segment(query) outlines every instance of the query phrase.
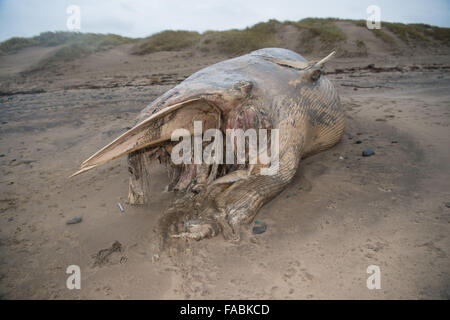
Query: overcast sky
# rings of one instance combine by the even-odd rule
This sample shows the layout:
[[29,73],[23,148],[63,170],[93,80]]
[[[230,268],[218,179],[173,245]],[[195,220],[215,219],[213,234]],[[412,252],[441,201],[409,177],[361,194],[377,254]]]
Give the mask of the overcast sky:
[[45,31],[68,30],[66,24],[69,15],[66,11],[71,4],[79,6],[81,13],[81,32],[114,33],[132,37],[143,37],[165,29],[178,29],[202,31],[209,30],[222,30],[234,28],[243,28],[273,18],[281,21],[288,20],[299,20],[306,17],[332,17],[356,19],[367,19],[366,8],[370,5],[378,5],[381,10],[381,20],[408,23],[424,23],[441,26],[450,27],[450,0],[367,0],[219,0],[0,0],[0,41],[16,36],[33,36]]

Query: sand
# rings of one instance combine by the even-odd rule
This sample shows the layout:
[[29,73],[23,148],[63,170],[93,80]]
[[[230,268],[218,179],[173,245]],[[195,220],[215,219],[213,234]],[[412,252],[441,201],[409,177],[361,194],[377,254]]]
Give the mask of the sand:
[[[450,79],[448,55],[426,55],[407,57],[338,58],[327,67],[328,75],[338,89],[346,114],[346,129],[342,141],[334,148],[302,161],[295,179],[279,196],[262,208],[255,219],[267,223],[267,231],[259,235],[252,235],[252,224],[242,229],[241,241],[236,244],[227,242],[220,236],[198,242],[189,242],[185,251],[170,256],[157,250],[156,222],[175,196],[163,190],[167,179],[165,169],[155,164],[152,174],[153,193],[148,207],[134,207],[127,204],[128,180],[126,159],[122,158],[73,179],[67,179],[87,157],[133,125],[136,115],[151,101],[200,68],[226,58],[220,55],[212,56],[189,52],[163,52],[141,57],[130,56],[125,46],[62,65],[58,69],[38,74],[20,74],[35,55],[46,54],[35,48],[18,56],[0,57],[0,80],[3,94],[0,98],[0,191],[0,298],[5,299],[378,299],[450,299]],[[81,272],[81,290],[69,290],[66,286],[68,265],[79,265]],[[366,268],[375,264],[381,269],[381,289],[368,290]],[[112,246],[115,241],[120,242],[120,250],[99,252]],[[362,151],[371,147],[376,153],[370,157],[362,157]],[[66,221],[77,216],[83,217],[80,223],[67,225]],[[382,69],[365,68],[371,62]],[[118,202],[122,204],[124,212],[119,211]]]

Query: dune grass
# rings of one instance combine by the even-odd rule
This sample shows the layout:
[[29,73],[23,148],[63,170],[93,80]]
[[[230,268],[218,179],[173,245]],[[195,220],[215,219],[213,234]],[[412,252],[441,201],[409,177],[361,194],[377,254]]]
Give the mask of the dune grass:
[[[0,43],[0,55],[11,54],[28,47],[37,46],[62,46],[38,64],[37,69],[56,62],[73,60],[96,52],[109,49],[118,45],[129,43],[136,43],[131,53],[142,55],[160,51],[174,51],[181,50],[191,47],[198,47],[199,51],[205,53],[214,51],[234,55],[245,53],[265,47],[283,46],[279,31],[285,26],[290,25],[298,29],[301,36],[298,43],[303,49],[309,45],[313,47],[313,40],[319,38],[322,48],[334,46],[338,43],[347,39],[346,35],[335,22],[342,21],[351,22],[360,27],[366,28],[366,21],[331,18],[309,18],[298,21],[290,21],[280,22],[275,20],[259,23],[241,30],[235,29],[223,31],[207,31],[201,34],[193,31],[176,31],[166,30],[143,39],[134,39],[111,34],[102,34],[67,32],[44,32],[37,36],[29,38],[15,37]],[[450,46],[450,28],[443,28],[422,24],[409,24],[382,22],[382,30],[375,29],[371,30],[379,38],[392,47],[397,47],[396,38],[408,44],[418,41],[428,42],[434,39]]]
[[112,34],[98,34],[88,33],[66,32],[44,32],[37,36],[30,38],[20,38],[16,37],[0,43],[0,55],[10,54],[15,53],[24,48],[35,46],[47,47],[62,46],[51,53],[51,54],[29,69],[27,72],[38,71],[48,67],[56,63],[65,62],[86,56],[92,53],[109,49],[115,46],[136,41],[135,39],[128,38]]
[[300,29],[308,30],[311,34],[311,38],[318,37],[322,43],[326,46],[332,45],[337,42],[342,41],[347,39],[345,33],[334,23],[340,19],[332,18],[307,18],[296,22],[285,22],[286,24],[290,24]]
[[[76,32],[46,32],[30,39],[34,43],[30,45],[26,43],[21,48],[32,46],[44,46],[48,47],[55,46],[61,46],[61,48],[56,49],[51,55],[42,60],[36,65],[32,67],[29,71],[37,71],[56,63],[69,61],[86,56],[92,53],[109,49],[118,45],[137,41],[133,39],[111,34],[76,33]],[[14,50],[19,50],[19,46],[15,46]]]
[[198,32],[188,31],[176,31],[166,30],[148,37],[134,48],[133,53],[140,55],[151,53],[159,51],[175,51],[183,49],[195,44],[200,37],[200,35]]
[[175,51],[191,47],[197,44],[201,44],[200,49],[201,52],[209,52],[212,50],[218,50],[221,52],[229,54],[238,54],[266,47],[275,46],[278,44],[276,37],[276,25],[280,23],[274,20],[267,21],[269,22],[260,23],[248,28],[241,30],[235,29],[224,31],[207,31],[202,34],[190,31],[164,31],[153,35],[143,40],[134,48],[133,53],[140,55],[160,51]]
[[12,38],[7,40],[1,43],[0,44],[0,55],[11,54],[16,52],[20,50],[21,49],[35,45],[35,41],[31,38],[14,37]]
[[94,48],[98,50],[125,43],[135,41],[135,39],[128,38],[112,34],[97,34],[89,33],[67,32],[44,32],[35,37],[27,38],[15,37],[0,43],[0,54],[8,54],[15,53],[22,49],[33,46],[38,46],[49,47],[61,45],[76,45],[79,47]]
[[441,41],[448,45],[450,44],[450,28],[442,28],[425,24],[410,24],[409,26],[413,28],[418,32],[422,32],[424,36],[429,37],[435,40]]
[[206,39],[202,44],[208,44],[215,45],[220,52],[231,54],[240,54],[267,47],[274,47],[282,45],[278,32],[281,26],[292,25],[300,30],[307,30],[309,35],[300,40],[305,43],[316,37],[327,46],[346,39],[345,35],[334,23],[338,19],[330,18],[323,19],[317,18],[309,18],[294,22],[290,21],[282,22],[273,19],[266,22],[259,23],[251,27],[241,30],[236,29],[225,31],[209,31],[202,34]]
[[393,37],[392,37],[381,29],[373,29],[371,30],[375,35],[375,36],[379,38],[384,42],[392,47],[396,47],[397,45]]
[[[381,29],[372,29],[371,31],[375,33],[375,35],[390,45],[395,45],[395,40],[383,30],[385,28],[394,34],[402,41],[408,44],[412,41],[419,41],[428,42],[433,39],[444,43],[445,44],[450,45],[450,28],[445,28],[423,24],[409,24],[385,22],[381,22]],[[366,27],[366,20],[347,20],[361,27]]]
[[205,34],[210,36],[210,41],[214,41],[216,43],[218,50],[225,53],[232,54],[240,54],[267,47],[274,47],[280,44],[277,38],[277,32],[276,28],[280,23],[274,19],[267,22],[260,23],[242,30],[233,29],[233,30],[215,32],[215,31],[206,32]]
[[426,37],[416,25],[409,24],[409,25],[401,23],[396,23],[384,22],[381,26],[385,27],[393,33],[405,43],[409,43],[411,41],[409,40],[414,40],[429,41],[429,38]]

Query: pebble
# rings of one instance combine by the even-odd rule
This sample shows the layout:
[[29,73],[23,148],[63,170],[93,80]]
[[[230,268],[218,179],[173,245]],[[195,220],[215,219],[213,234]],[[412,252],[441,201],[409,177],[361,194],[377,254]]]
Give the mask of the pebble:
[[266,223],[258,221],[255,221],[255,225],[252,230],[253,234],[261,234],[265,232],[267,228],[267,227]]
[[295,193],[291,193],[287,195],[286,198],[289,198],[295,196]]
[[77,216],[73,218],[67,221],[66,220],[66,224],[76,224],[81,222],[82,221],[82,217],[81,216]]
[[445,205],[447,208],[450,208],[450,202],[446,202]]
[[362,152],[362,156],[367,157],[371,156],[375,154],[374,150],[369,148],[370,149],[366,149]]
[[356,142],[355,140],[355,144],[360,144],[363,142],[361,140],[357,140]]

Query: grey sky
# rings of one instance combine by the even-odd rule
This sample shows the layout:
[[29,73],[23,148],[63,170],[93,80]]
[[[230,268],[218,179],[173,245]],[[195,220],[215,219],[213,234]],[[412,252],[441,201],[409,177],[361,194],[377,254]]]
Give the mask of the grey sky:
[[68,16],[65,9],[70,5],[78,5],[81,10],[81,32],[114,33],[134,37],[143,37],[165,29],[178,29],[202,31],[209,30],[222,30],[234,28],[243,28],[273,18],[281,21],[288,20],[299,20],[306,17],[334,17],[356,19],[367,19],[366,8],[370,5],[378,5],[381,9],[381,20],[408,23],[424,23],[446,27],[450,27],[450,0],[377,0],[261,0],[121,0],[0,0],[0,41],[16,36],[33,36],[45,31],[67,30],[66,23]]

